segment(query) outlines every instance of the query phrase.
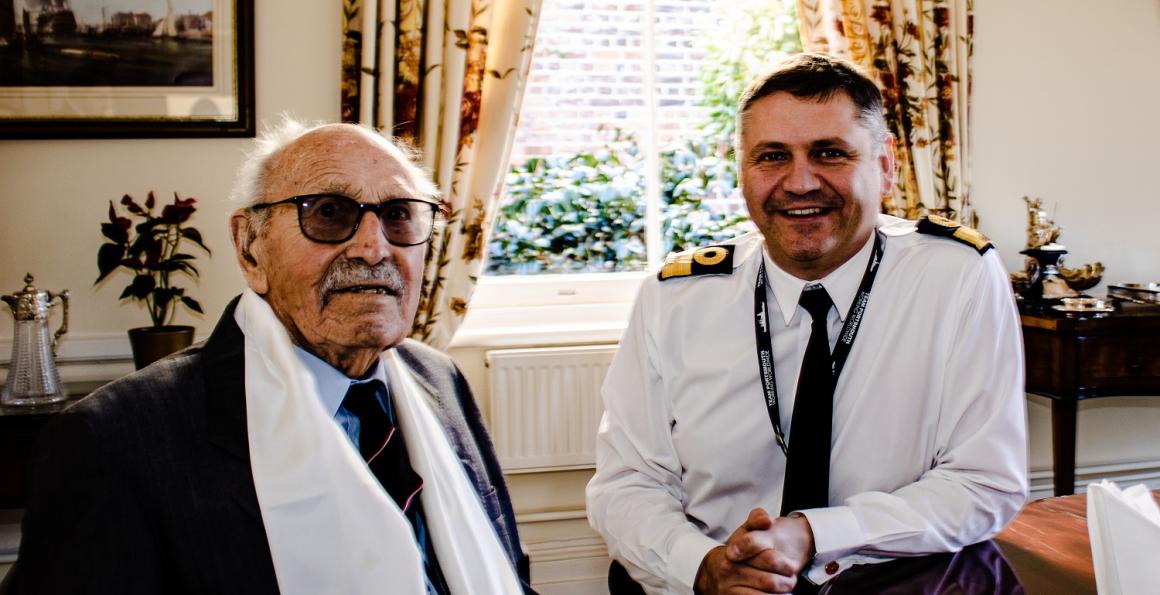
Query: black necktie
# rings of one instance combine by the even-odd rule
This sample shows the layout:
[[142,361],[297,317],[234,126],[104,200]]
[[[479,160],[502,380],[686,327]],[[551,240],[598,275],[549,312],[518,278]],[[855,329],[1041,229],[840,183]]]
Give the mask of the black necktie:
[[443,577],[430,539],[428,535],[420,495],[424,480],[412,468],[402,432],[384,408],[384,404],[389,398],[386,388],[380,380],[372,380],[368,382],[352,384],[341,405],[359,419],[359,450],[376,478],[402,511],[412,526],[417,542],[423,551],[429,593],[449,593]]
[[829,347],[827,318],[829,310],[833,304],[828,294],[822,286],[816,285],[803,289],[799,303],[812,317],[811,333],[803,360],[793,409],[781,511],[782,516],[794,511],[828,506],[828,495],[834,384],[832,359]]

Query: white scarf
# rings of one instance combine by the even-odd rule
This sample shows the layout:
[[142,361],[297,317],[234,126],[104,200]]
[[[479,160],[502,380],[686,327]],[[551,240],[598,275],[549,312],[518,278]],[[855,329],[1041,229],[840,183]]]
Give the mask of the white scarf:
[[[317,594],[426,593],[421,553],[409,522],[363,462],[337,423],[323,410],[311,373],[297,361],[288,334],[267,303],[248,288],[239,303],[234,317],[245,336],[245,379],[247,424],[252,474],[280,591],[286,595]],[[421,497],[430,534],[443,574],[452,593],[489,595],[521,592],[520,584],[476,494],[422,390],[391,349],[381,356],[413,467],[425,479]]]

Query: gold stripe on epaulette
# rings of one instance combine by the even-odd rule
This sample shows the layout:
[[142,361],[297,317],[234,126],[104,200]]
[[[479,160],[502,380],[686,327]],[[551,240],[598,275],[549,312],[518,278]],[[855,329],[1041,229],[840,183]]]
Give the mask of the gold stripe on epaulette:
[[982,254],[994,247],[987,238],[980,232],[972,228],[961,225],[947,218],[936,215],[928,215],[917,222],[916,230],[920,233],[946,237],[975,248],[978,253]]
[[953,237],[974,246],[980,253],[985,252],[990,245],[989,240],[980,232],[970,227],[960,226],[953,232]]
[[949,229],[953,229],[957,227],[961,227],[959,224],[945,217],[937,215],[928,215],[927,219],[932,223]]
[[690,251],[669,255],[660,272],[659,279],[664,280],[674,277],[681,277],[691,275],[693,258],[694,254]]
[[673,278],[705,275],[732,274],[732,254],[734,249],[733,245],[716,245],[669,255],[658,274],[658,279],[662,281]]

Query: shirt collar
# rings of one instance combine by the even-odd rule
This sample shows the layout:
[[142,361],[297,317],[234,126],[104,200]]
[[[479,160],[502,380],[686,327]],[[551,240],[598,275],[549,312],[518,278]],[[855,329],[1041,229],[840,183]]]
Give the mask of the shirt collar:
[[840,320],[844,322],[855,298],[869,259],[875,237],[873,232],[862,248],[851,258],[820,280],[808,282],[794,276],[778,267],[769,256],[763,242],[762,256],[766,264],[768,282],[781,311],[785,325],[789,325],[795,313],[803,288],[808,284],[821,284],[826,290],[838,311]]
[[352,379],[320,358],[298,346],[294,346],[295,353],[299,360],[310,373],[314,380],[317,393],[326,413],[332,417],[337,413],[350,386],[355,383],[367,382],[373,379],[377,379],[388,385],[384,369],[380,362],[376,362],[373,373],[365,379]]

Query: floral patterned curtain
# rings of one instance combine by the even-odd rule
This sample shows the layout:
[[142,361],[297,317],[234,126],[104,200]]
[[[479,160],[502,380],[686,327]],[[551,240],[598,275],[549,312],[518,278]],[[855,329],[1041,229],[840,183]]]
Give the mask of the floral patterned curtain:
[[973,0],[797,0],[803,49],[845,57],[876,75],[883,93],[888,126],[895,136],[899,176],[894,194],[883,198],[883,212],[913,219],[932,212],[974,226],[976,222],[969,198],[969,150]]
[[387,130],[418,147],[443,194],[450,213],[446,227],[431,240],[421,300],[411,336],[441,349],[447,346],[462,320],[482,266],[485,243],[498,206],[498,196],[513,139],[518,111],[529,69],[541,0],[343,0],[342,120],[365,123]]

